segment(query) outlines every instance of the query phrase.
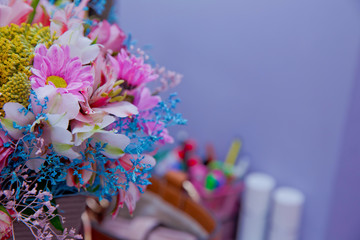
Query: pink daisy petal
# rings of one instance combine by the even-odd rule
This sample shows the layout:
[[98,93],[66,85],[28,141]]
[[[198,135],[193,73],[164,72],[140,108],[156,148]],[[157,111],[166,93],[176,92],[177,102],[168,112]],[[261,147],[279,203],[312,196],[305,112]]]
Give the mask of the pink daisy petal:
[[36,77],[43,78],[47,75],[45,74],[43,74],[43,72],[37,69],[33,68],[32,69],[31,71]]
[[126,81],[128,85],[133,87],[137,87],[143,84],[154,80],[158,77],[153,71],[150,65],[144,63],[144,61],[142,58],[138,58],[134,56],[129,57],[127,53],[123,48],[117,56],[117,60],[119,68],[118,74],[118,78]]
[[74,95],[78,101],[85,101],[84,96],[79,92],[85,91],[87,87],[93,85],[93,75],[89,66],[83,66],[79,58],[70,58],[69,46],[60,46],[56,44],[52,45],[48,50],[44,45],[41,44],[37,46],[35,51],[34,64],[32,70],[33,75],[30,78],[32,86],[34,89],[48,85],[54,86],[57,90],[58,93],[69,93]]
[[35,55],[33,62],[33,66],[36,68],[40,68],[41,64],[43,61],[42,56],[40,54],[36,54],[38,55]]
[[64,55],[65,55],[62,49],[57,45],[52,45],[54,46],[51,46],[47,53],[47,57],[50,59],[52,59],[51,63],[53,71],[54,70],[59,71],[59,67],[60,69],[63,65],[64,61]]

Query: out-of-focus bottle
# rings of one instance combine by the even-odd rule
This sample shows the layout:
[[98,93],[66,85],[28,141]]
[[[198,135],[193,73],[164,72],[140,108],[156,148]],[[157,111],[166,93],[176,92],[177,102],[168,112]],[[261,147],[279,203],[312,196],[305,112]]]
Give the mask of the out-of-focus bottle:
[[273,199],[273,206],[271,219],[270,224],[269,240],[298,240],[298,232],[300,224],[302,210],[305,198],[302,192],[296,189],[287,187],[280,187],[274,192]]
[[266,227],[270,196],[272,191],[275,186],[275,182],[274,178],[268,175],[261,173],[253,173],[248,175],[245,179],[245,192],[243,200],[242,205],[241,217],[239,222],[237,240],[264,240]]

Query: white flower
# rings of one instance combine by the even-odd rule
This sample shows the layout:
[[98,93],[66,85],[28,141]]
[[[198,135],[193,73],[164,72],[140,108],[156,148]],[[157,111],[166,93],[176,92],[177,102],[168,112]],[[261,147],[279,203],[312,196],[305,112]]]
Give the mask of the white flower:
[[[33,112],[18,111],[25,108],[21,104],[12,102],[7,103],[4,105],[5,117],[1,119],[1,124],[8,132],[10,136],[16,140],[18,140],[24,136],[24,129],[14,128],[14,124],[24,127],[27,126],[31,126],[29,131],[34,132],[41,131],[42,133],[36,143],[37,148],[29,152],[30,157],[26,164],[30,169],[37,171],[43,163],[47,153],[48,146],[52,144],[55,150],[59,155],[67,157],[71,159],[77,158],[81,155],[72,149],[74,145],[73,137],[70,131],[68,131],[69,121],[77,116],[80,107],[75,97],[71,94],[60,94],[56,92],[56,89],[50,86],[34,90],[36,91],[37,100],[33,95],[32,99]],[[47,108],[42,109],[42,108],[38,103],[45,104],[45,99],[48,99]],[[41,113],[41,110],[44,115],[40,117],[36,118],[37,114]]]
[[118,134],[112,131],[103,130],[109,125],[114,122],[115,118],[109,115],[105,115],[96,121],[94,121],[90,124],[85,122],[75,121],[72,127],[72,132],[75,136],[75,145],[79,146],[87,139],[91,138],[91,144],[94,145],[98,142],[101,142],[102,144],[106,144],[103,154],[110,158],[118,158],[124,154],[124,150],[129,143],[130,143],[130,139],[126,136],[122,134]]
[[99,55],[100,51],[100,47],[96,44],[91,44],[92,40],[88,38],[83,36],[82,31],[81,32],[82,28],[83,27],[78,25],[73,27],[60,36],[55,42],[56,44],[63,45],[68,45],[70,48],[70,57],[72,58],[77,57],[81,60],[82,64],[87,64],[94,60]]

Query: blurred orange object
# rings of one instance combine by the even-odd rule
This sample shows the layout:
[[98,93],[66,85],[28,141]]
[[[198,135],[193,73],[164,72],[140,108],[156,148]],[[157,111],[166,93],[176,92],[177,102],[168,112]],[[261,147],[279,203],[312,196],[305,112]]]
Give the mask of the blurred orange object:
[[[177,205],[179,204],[179,190],[174,190],[173,188],[182,189],[182,192],[186,192],[192,200],[193,202],[197,202],[197,204],[205,207],[213,213],[219,224],[218,233],[222,240],[231,239],[235,239],[237,224],[240,208],[240,197],[243,191],[243,182],[240,181],[225,185],[215,191],[207,191],[203,188],[198,188],[194,185],[191,189],[186,185],[191,184],[188,180],[187,174],[181,171],[169,171],[165,176],[165,180],[167,184],[172,186],[171,188],[167,187],[163,192],[163,198]],[[149,185],[149,190],[157,188],[156,182],[153,186]],[[187,209],[189,212],[197,210],[192,209],[192,210]],[[202,221],[201,217],[199,217],[198,221]]]

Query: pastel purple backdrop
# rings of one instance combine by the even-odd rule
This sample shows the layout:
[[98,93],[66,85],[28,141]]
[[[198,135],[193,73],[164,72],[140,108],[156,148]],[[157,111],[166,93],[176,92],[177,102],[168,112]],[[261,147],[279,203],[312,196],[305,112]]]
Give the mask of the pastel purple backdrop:
[[184,80],[177,90],[182,100],[179,109],[189,121],[187,131],[202,144],[214,142],[220,157],[224,158],[233,137],[240,136],[244,139],[244,150],[252,157],[252,170],[269,173],[277,179],[279,186],[290,186],[298,188],[306,194],[307,201],[305,206],[300,240],[360,240],[360,35],[360,2],[355,0],[304,0],[300,1],[278,0],[173,0],[123,0],[118,5],[119,21],[126,32],[131,32],[135,38],[141,40],[140,45],[151,43],[154,47],[150,54],[160,63],[185,75]]

